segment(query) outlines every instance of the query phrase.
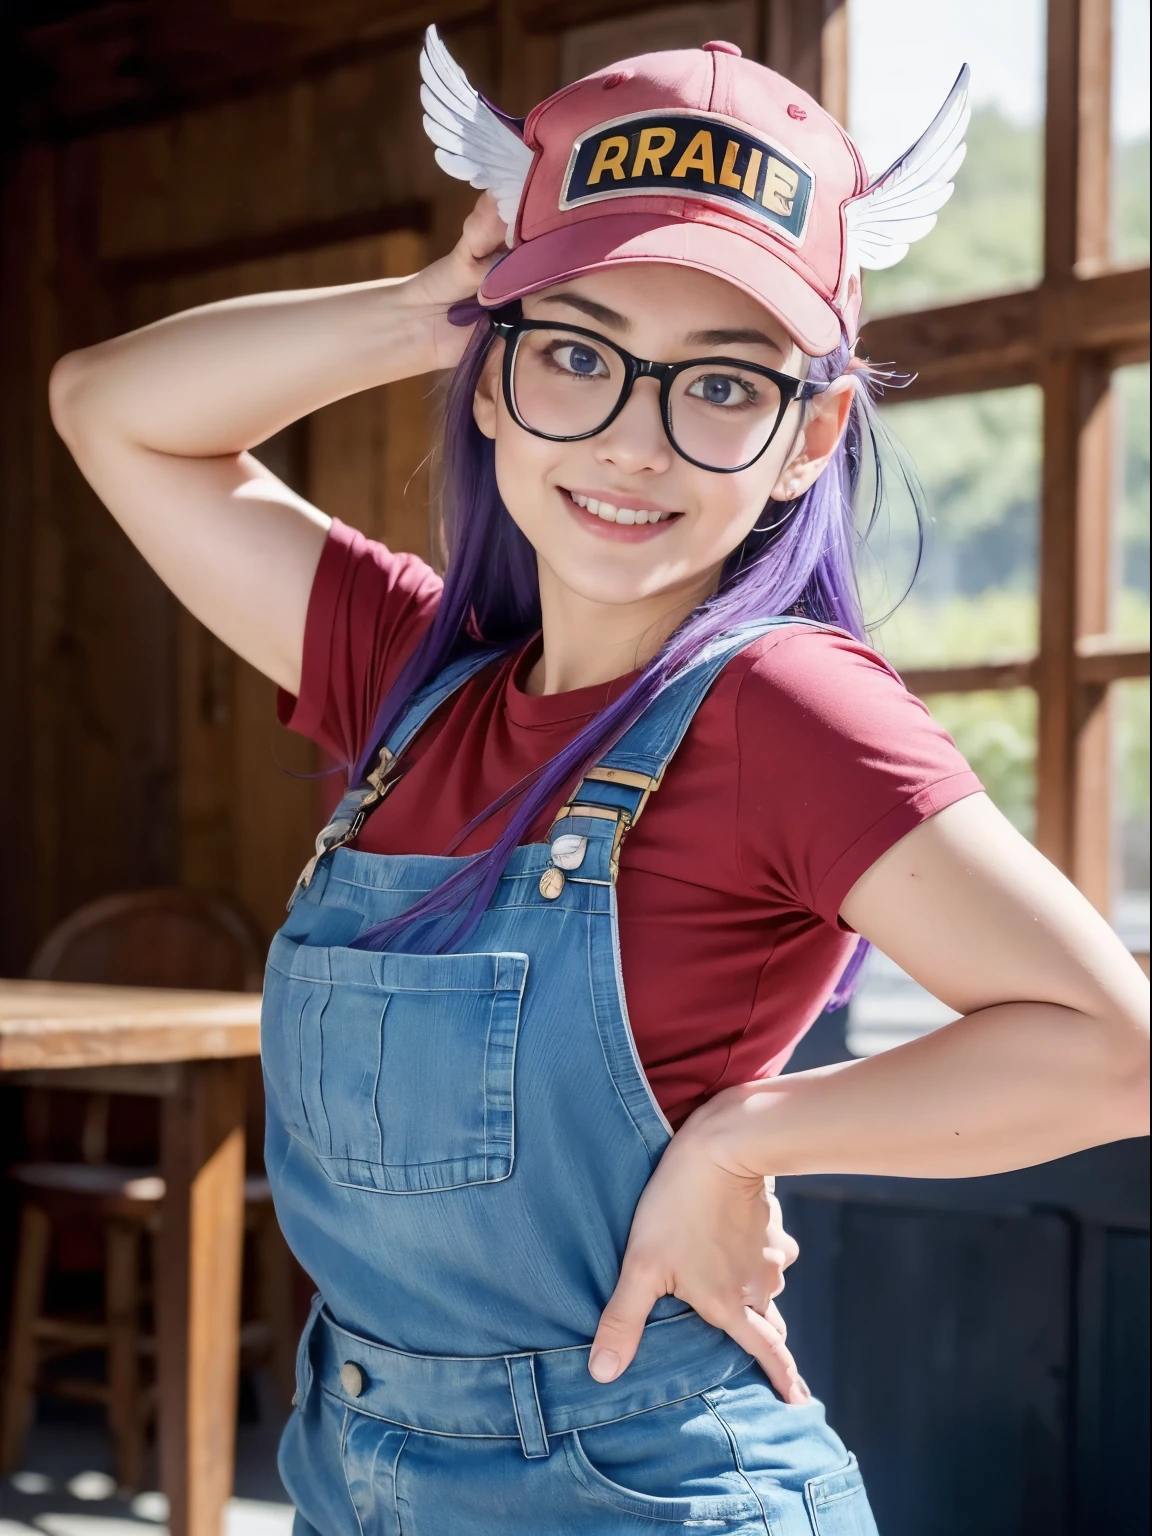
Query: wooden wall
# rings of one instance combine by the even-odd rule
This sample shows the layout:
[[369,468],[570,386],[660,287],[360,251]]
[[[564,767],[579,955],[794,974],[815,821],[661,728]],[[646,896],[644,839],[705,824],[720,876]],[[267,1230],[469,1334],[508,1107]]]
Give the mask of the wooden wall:
[[[8,879],[0,896],[0,974],[20,974],[44,933],[77,906],[107,892],[174,882],[211,889],[237,901],[269,935],[317,827],[317,785],[297,776],[317,767],[311,749],[275,726],[273,690],[178,610],[92,495],[54,434],[46,409],[47,374],[59,354],[189,305],[242,292],[401,274],[449,248],[474,194],[438,172],[420,126],[417,59],[423,25],[436,20],[473,80],[512,110],[525,110],[564,81],[630,52],[726,36],[818,91],[824,74],[834,95],[839,0],[725,0],[657,7],[630,0],[400,2],[396,0],[221,0],[190,10],[173,0],[139,0],[131,9],[100,3],[22,38],[31,93],[16,114],[24,131],[5,162],[0,238],[0,786]],[[320,506],[399,548],[428,549],[429,380],[418,380],[332,405],[268,448],[276,467]]]

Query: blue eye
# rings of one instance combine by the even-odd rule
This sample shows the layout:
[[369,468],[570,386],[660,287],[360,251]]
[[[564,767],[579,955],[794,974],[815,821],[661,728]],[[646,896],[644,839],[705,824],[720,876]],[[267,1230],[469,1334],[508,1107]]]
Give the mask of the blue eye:
[[748,404],[755,398],[755,390],[751,385],[730,376],[718,374],[705,374],[694,380],[687,392],[713,405],[730,407]]
[[561,353],[567,353],[565,365],[574,373],[586,376],[592,376],[598,371],[601,361],[597,353],[591,348],[577,344],[570,344],[560,349]]

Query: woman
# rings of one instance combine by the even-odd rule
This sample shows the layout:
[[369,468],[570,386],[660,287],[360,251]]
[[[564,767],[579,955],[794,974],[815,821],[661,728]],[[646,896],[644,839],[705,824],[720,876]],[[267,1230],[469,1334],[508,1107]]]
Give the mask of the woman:
[[[452,253],[412,278],[213,304],[61,360],[52,379],[53,416],[87,477],[155,569],[200,620],[283,688],[285,718],[350,763],[349,790],[322,835],[270,954],[264,1016],[268,1168],[285,1234],[320,1289],[299,1353],[297,1405],[281,1449],[299,1533],[622,1533],[678,1525],[789,1536],[859,1536],[875,1530],[858,1471],[795,1370],[774,1301],[795,1251],[770,1190],[774,1175],[831,1171],[958,1178],[1017,1167],[1146,1129],[1146,987],[1103,920],[996,812],[952,744],[867,644],[855,591],[850,496],[873,430],[853,353],[861,265],[888,265],[930,228],[963,151],[964,77],[920,142],[871,188],[852,143],[815,102],[726,43],[625,61],[551,97],[521,126],[485,105],[430,32],[422,65],[427,123],[443,167],[486,189]],[[444,428],[448,574],[369,542],[301,500],[247,454],[249,447],[322,404],[381,382],[454,367]],[[963,1016],[928,1037],[868,1060],[778,1077],[803,1027],[848,981],[859,938],[875,943]]]

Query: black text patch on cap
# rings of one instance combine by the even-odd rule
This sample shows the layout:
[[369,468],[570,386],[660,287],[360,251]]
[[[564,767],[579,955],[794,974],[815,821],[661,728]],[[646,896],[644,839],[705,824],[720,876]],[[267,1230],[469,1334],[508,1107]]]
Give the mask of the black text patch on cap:
[[685,196],[736,206],[744,216],[758,218],[798,244],[803,237],[811,200],[813,177],[802,165],[766,140],[711,114],[680,113],[639,113],[598,126],[575,140],[559,204],[563,210],[596,200],[641,195]]

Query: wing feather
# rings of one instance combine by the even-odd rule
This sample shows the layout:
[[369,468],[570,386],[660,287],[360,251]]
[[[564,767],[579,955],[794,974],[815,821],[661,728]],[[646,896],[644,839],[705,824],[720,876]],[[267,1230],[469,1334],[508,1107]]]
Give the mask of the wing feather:
[[964,136],[972,113],[968,101],[969,67],[965,63],[939,112],[919,139],[861,194],[844,205],[847,248],[846,270],[863,268],[879,270],[895,265],[906,255],[910,245],[928,234],[935,225],[939,210],[953,194],[955,176],[966,154]]
[[423,128],[435,146],[435,161],[450,175],[470,183],[474,188],[491,190],[511,241],[522,190],[533,156],[518,133],[482,100],[444,45],[434,25],[427,29],[420,61],[421,84],[420,98],[424,111]]

